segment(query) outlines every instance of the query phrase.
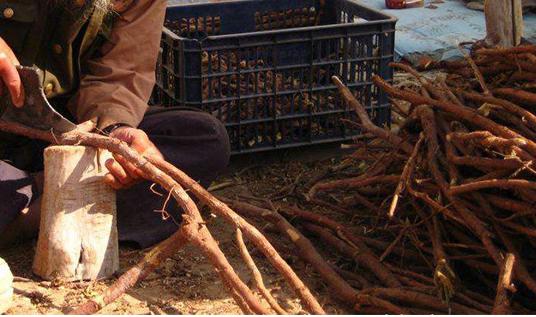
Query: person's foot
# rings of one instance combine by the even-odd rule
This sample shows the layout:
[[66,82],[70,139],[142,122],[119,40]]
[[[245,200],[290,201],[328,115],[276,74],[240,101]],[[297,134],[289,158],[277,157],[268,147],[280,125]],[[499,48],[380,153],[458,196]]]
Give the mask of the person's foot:
[[0,314],[5,313],[10,307],[12,302],[13,292],[13,276],[11,272],[7,263],[0,257]]

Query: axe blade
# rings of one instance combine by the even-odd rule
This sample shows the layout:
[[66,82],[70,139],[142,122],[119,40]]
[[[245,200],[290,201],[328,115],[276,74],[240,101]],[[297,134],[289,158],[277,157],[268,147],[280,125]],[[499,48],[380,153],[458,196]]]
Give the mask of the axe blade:
[[28,127],[60,134],[74,130],[76,125],[64,117],[51,106],[46,97],[43,88],[43,74],[41,70],[35,67],[16,66],[20,76],[25,94],[25,99],[23,107],[19,108],[15,107],[12,102],[9,94],[4,94],[0,99],[0,118],[6,121],[19,123]]

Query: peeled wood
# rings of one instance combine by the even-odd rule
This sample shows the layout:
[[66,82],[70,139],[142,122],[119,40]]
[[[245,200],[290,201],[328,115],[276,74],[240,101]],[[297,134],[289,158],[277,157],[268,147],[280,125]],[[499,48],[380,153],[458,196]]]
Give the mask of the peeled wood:
[[44,177],[44,190],[41,209],[42,210],[39,237],[33,267],[34,273],[47,280],[95,280],[109,277],[119,269],[118,238],[116,222],[116,201],[115,192],[101,181],[105,174],[104,162],[109,154],[107,151],[81,146],[51,146],[44,151],[45,172]]
[[485,6],[486,26],[487,32],[486,43],[492,46],[510,47],[519,45],[524,31],[522,7],[522,0],[485,0]]

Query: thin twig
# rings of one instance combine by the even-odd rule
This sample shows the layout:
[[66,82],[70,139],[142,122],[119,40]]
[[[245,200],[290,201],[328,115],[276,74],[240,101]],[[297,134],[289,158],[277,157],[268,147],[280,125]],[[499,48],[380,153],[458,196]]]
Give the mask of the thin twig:
[[236,237],[239,249],[242,257],[250,271],[253,277],[257,287],[259,291],[262,295],[267,301],[274,310],[279,314],[284,315],[288,315],[288,312],[285,311],[272,296],[269,290],[267,290],[264,284],[262,276],[249,252],[248,251],[243,238],[242,232],[238,227],[236,230]]

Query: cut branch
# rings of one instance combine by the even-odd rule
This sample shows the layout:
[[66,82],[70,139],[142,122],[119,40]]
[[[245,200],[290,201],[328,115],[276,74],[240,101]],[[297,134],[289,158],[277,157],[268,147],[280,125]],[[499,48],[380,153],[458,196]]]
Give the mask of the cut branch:
[[516,189],[520,188],[536,190],[536,182],[532,182],[524,179],[495,179],[489,180],[476,182],[455,186],[450,187],[450,193],[453,195],[457,195],[473,191],[490,188]]
[[401,138],[387,130],[382,129],[374,124],[369,118],[367,113],[365,109],[353,95],[350,90],[346,87],[338,77],[335,76],[331,78],[337,86],[344,100],[352,106],[356,112],[359,118],[364,129],[374,134],[378,137],[383,139],[396,146],[403,150],[406,154],[412,154],[413,146],[405,141]]
[[515,261],[515,257],[512,253],[508,253],[505,259],[504,264],[501,270],[497,287],[497,290],[495,302],[492,313],[500,315],[507,315],[511,314],[511,309],[510,304],[509,293],[515,291],[512,284],[512,277]]

